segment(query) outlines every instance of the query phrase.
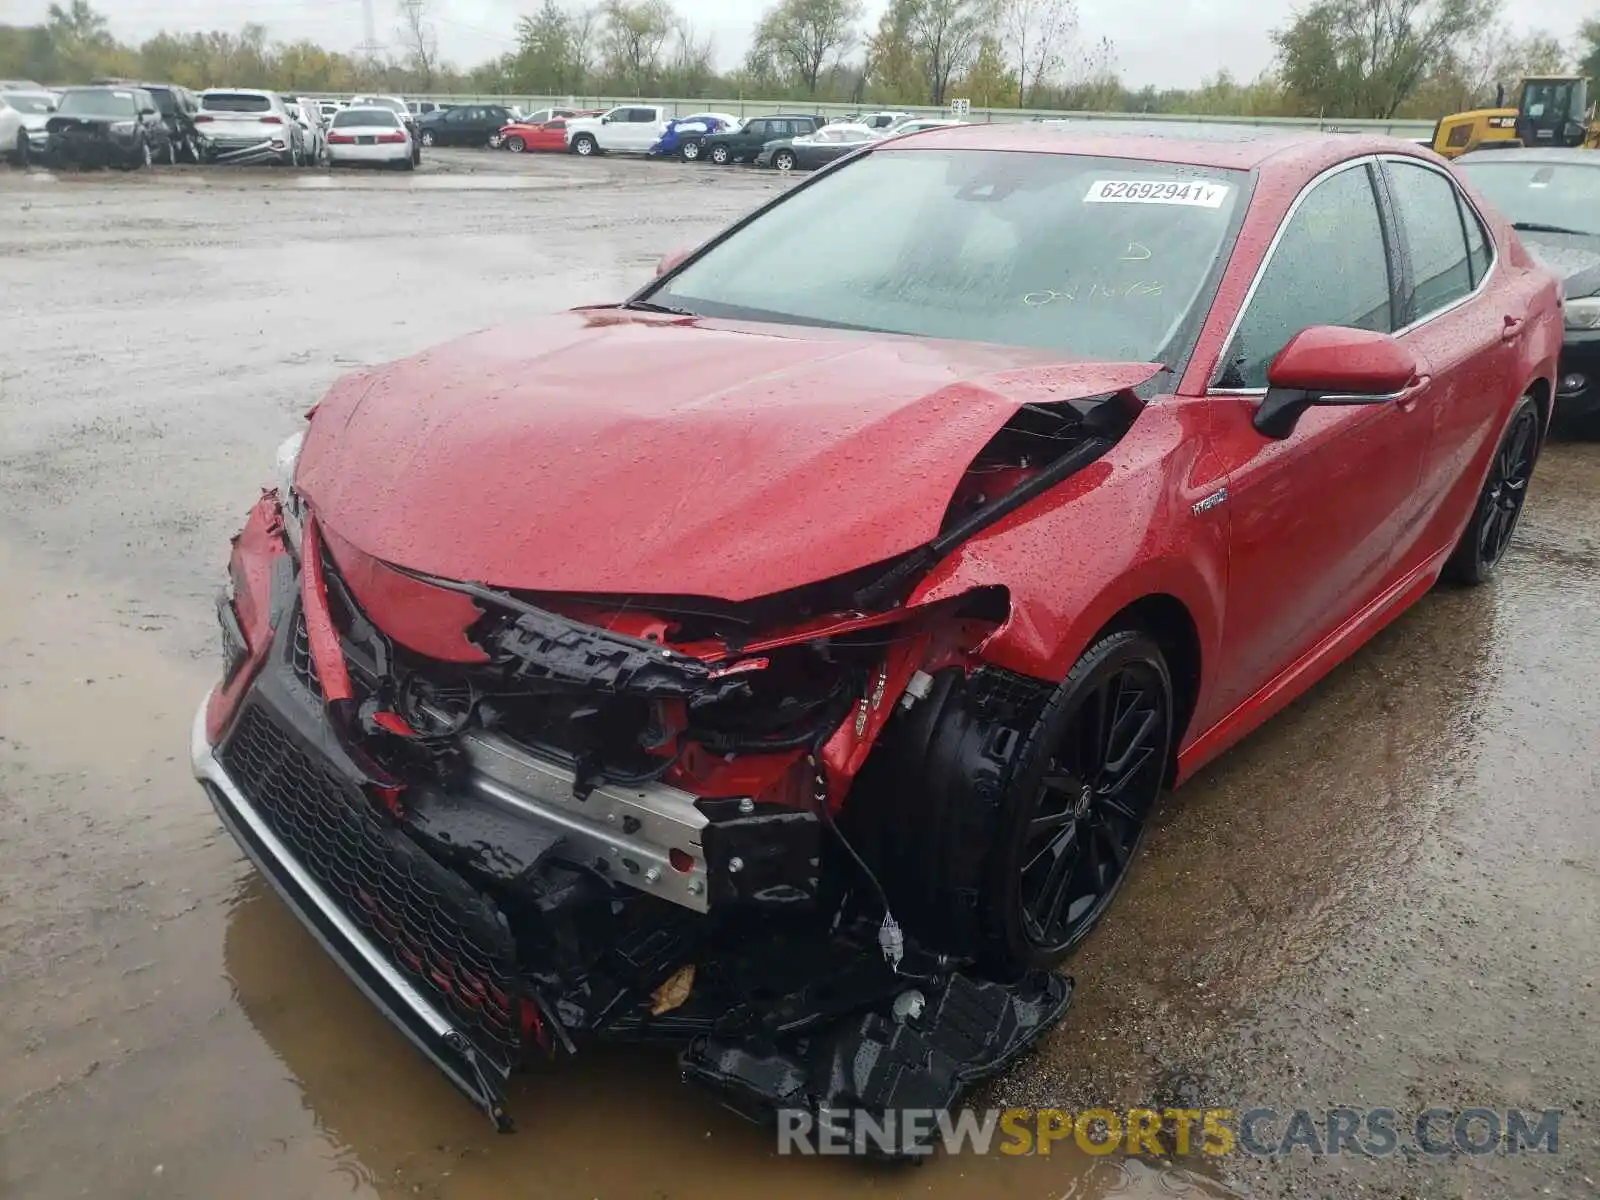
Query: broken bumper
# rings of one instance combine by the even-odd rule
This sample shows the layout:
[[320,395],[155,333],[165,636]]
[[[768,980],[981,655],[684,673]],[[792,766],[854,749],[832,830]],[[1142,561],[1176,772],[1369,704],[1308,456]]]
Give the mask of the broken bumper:
[[[208,737],[204,705],[192,734],[192,766],[224,824],[301,921],[383,1014],[502,1130],[511,1128],[503,1092],[510,1073],[545,1055],[576,1052],[595,1039],[675,1045],[685,1077],[709,1086],[751,1118],[769,1119],[782,1110],[886,1112],[947,1109],[971,1083],[995,1073],[1032,1045],[1066,1011],[1072,984],[1041,972],[1007,986],[978,978],[912,944],[893,967],[878,948],[879,911],[808,916],[805,908],[762,912],[739,903],[796,874],[795,852],[814,874],[822,847],[807,841],[803,852],[776,840],[759,805],[721,800],[708,816],[689,794],[661,783],[595,786],[576,797],[572,771],[484,728],[457,737],[460,770],[407,786],[403,804],[391,805],[342,739],[325,705],[293,597],[297,589],[280,564],[276,626],[225,732]],[[660,988],[688,972],[687,993],[670,1006],[655,1004]]]

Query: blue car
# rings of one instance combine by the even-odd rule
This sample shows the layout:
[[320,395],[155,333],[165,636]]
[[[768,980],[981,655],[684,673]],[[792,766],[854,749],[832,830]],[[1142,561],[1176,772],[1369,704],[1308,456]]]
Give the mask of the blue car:
[[714,113],[700,113],[669,120],[664,134],[649,150],[651,156],[678,156],[687,161],[697,161],[701,155],[704,141],[710,135],[738,128],[740,120],[728,114]]

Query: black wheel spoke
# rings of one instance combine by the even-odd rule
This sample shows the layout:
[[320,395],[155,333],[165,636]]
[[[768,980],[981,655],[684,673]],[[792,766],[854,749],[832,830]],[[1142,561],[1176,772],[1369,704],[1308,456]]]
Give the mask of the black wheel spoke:
[[1136,660],[1085,681],[1082,699],[1061,727],[1054,755],[1038,778],[1035,806],[1022,833],[1021,894],[1023,928],[1029,938],[1049,953],[1078,941],[1104,910],[1128,866],[1161,785],[1171,730],[1165,677],[1150,661]]

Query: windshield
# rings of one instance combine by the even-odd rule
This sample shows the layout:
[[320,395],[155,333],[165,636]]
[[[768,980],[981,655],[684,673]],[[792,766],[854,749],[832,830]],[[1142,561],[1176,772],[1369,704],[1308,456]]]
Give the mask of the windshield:
[[208,111],[230,113],[257,113],[270,111],[272,106],[268,96],[243,93],[209,93],[201,97],[201,106]]
[[1456,164],[1476,188],[1513,223],[1555,226],[1600,236],[1600,163],[1590,165],[1499,161],[1474,162],[1463,158]]
[[391,128],[397,127],[399,123],[394,113],[387,109],[364,108],[342,110],[333,117],[332,128],[345,128],[353,126],[380,127]]
[[122,89],[70,91],[63,94],[58,107],[58,112],[64,115],[96,117],[133,117],[137,115],[137,105],[134,92]]
[[19,93],[4,93],[0,97],[12,108],[21,113],[30,114],[45,114],[54,110],[54,102],[50,96]]
[[1243,173],[1138,161],[999,151],[883,151],[868,155],[801,188],[648,294],[650,302],[702,315],[867,329],[895,333],[1043,347],[1087,359],[1161,362],[1203,308],[1200,300],[1223,255],[1249,177]]

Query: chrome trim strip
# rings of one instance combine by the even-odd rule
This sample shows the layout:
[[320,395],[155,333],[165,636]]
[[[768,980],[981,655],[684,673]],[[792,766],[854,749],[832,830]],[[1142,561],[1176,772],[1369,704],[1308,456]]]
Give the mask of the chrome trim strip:
[[272,856],[276,866],[282,869],[317,907],[320,916],[326,919],[396,995],[441,1038],[459,1037],[454,1024],[437,1011],[368,940],[365,934],[347,918],[319,884],[308,874],[248,802],[217,759],[206,737],[205,717],[210,695],[201,704],[194,721],[191,738],[191,761],[196,778],[216,788],[248,826],[250,832]]

